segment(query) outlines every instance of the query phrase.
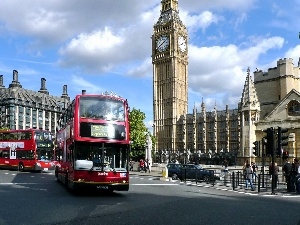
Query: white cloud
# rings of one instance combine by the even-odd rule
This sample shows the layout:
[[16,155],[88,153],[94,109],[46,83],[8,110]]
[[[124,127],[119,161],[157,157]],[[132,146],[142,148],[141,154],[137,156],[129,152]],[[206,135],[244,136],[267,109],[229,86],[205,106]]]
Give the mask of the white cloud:
[[121,35],[117,36],[117,35],[112,34],[111,29],[107,27],[102,31],[96,31],[90,34],[86,34],[84,33],[79,35],[78,37],[71,40],[64,49],[61,49],[60,52],[63,55],[77,55],[81,54],[85,56],[89,56],[93,57],[96,55],[100,55],[108,52],[114,48],[119,47],[122,43],[123,41]]
[[[57,88],[57,83],[67,82],[66,76],[72,76],[71,90],[78,94],[83,88],[91,92],[98,92],[102,90],[97,83],[107,88],[121,89],[125,96],[131,96],[136,107],[147,112],[147,119],[152,117],[152,84],[149,78],[152,74],[151,54],[152,54],[151,37],[153,30],[153,26],[157,21],[160,13],[161,1],[122,0],[112,8],[112,0],[102,0],[86,2],[81,0],[72,0],[72,4],[66,0],[26,0],[26,4],[20,4],[18,0],[6,0],[1,2],[0,13],[0,43],[1,53],[6,59],[0,59],[0,65],[4,65],[2,73],[15,69],[22,71],[36,71],[37,76],[45,77],[50,91],[52,81],[53,89]],[[299,12],[299,3],[295,0],[284,2],[276,2],[277,6],[272,9],[265,1],[251,0],[213,0],[207,1],[179,0],[180,18],[189,30],[189,104],[199,103],[203,97],[207,105],[214,106],[216,102],[218,109],[222,109],[226,103],[235,107],[241,95],[248,65],[252,72],[257,66],[263,69],[276,66],[277,57],[292,57],[298,63],[299,47],[294,47],[298,44]],[[109,86],[114,79],[114,86]]]
[[218,23],[219,20],[223,20],[221,19],[223,18],[216,15],[209,11],[205,11],[201,13],[196,15],[189,15],[187,12],[180,14],[183,15],[183,21],[186,20],[186,25],[189,29],[190,32],[195,31],[193,30],[198,30],[198,28],[202,29],[202,31],[205,31],[205,29],[215,23],[215,24]]
[[86,90],[88,94],[89,93],[100,93],[106,90],[104,89],[98,85],[97,85],[86,80],[82,77],[74,75],[73,74],[71,81],[71,88],[77,93],[81,93],[82,90]]
[[237,46],[231,44],[223,47],[219,46],[205,47],[200,48],[194,45],[189,46],[189,89],[203,98],[204,96],[205,102],[215,101],[221,102],[224,107],[227,104],[236,104],[237,108],[237,100],[240,99],[246,76],[246,71],[249,66],[252,71],[257,67],[258,61],[260,56],[270,50],[282,47],[284,42],[283,38],[277,37],[261,39],[260,40],[247,48],[241,49]]
[[252,9],[257,1],[258,0],[242,0],[244,1],[238,0],[218,0],[202,1],[188,0],[184,0],[179,3],[182,8],[191,12],[196,12],[209,9],[220,10],[218,11],[225,10],[230,10],[242,12],[247,11]]
[[298,66],[298,62],[300,59],[300,45],[298,45],[293,48],[289,49],[286,53],[284,57],[287,58],[293,58],[294,65],[297,66]]

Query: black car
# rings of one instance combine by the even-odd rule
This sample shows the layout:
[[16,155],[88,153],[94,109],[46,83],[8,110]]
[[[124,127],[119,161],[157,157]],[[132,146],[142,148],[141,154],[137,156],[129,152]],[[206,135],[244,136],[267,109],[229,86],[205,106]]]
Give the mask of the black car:
[[201,180],[207,182],[214,178],[214,175],[213,171],[205,169],[202,166],[194,164],[184,164],[183,166],[182,164],[181,170],[178,174],[178,178],[181,180]]
[[182,164],[176,163],[168,163],[167,165],[168,173],[168,177],[171,177],[173,181],[174,180],[177,180],[178,178],[178,174],[182,172],[181,171]]

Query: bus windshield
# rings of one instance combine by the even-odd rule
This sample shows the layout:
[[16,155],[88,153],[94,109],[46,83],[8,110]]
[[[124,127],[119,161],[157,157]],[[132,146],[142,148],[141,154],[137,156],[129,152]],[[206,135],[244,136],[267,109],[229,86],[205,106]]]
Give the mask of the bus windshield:
[[[88,169],[94,169],[122,171],[126,171],[127,159],[126,154],[127,156],[127,149],[120,145],[116,145],[112,146],[106,145],[105,146],[99,143],[81,143],[79,142],[75,144],[74,154],[75,158],[75,163],[77,160],[77,165],[83,165],[85,161],[89,161],[91,166],[92,167]],[[87,169],[86,167],[81,169]]]
[[88,118],[101,119],[113,121],[123,121],[125,120],[124,113],[124,103],[121,101],[112,99],[102,98],[90,96],[82,96],[79,100],[80,113],[80,117],[83,118]]
[[35,136],[36,143],[37,149],[36,153],[37,155],[37,159],[40,160],[45,161],[49,161],[53,160],[54,154],[54,145],[53,138],[54,138],[51,132],[47,131],[38,130],[34,132]]

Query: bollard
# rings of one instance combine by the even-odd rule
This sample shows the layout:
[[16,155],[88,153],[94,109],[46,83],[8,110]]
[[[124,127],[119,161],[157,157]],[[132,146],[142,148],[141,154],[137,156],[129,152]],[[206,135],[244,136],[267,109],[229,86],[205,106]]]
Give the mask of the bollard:
[[168,169],[166,165],[162,170],[162,175],[164,178],[168,178]]
[[236,187],[235,180],[235,173],[233,170],[232,175],[232,187],[234,191]]
[[260,192],[261,182],[261,174],[259,174],[258,177],[258,186],[257,184],[258,188],[258,192]]

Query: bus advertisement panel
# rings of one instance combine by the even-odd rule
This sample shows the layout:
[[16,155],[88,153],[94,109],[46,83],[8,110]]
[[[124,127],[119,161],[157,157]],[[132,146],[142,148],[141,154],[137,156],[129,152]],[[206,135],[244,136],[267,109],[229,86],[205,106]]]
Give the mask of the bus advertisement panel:
[[128,167],[130,147],[129,126],[129,109],[127,100],[111,93],[106,93],[95,95],[85,94],[84,90],[81,95],[77,95],[73,101],[65,111],[59,121],[56,138],[57,147],[55,150],[58,163],[55,170],[55,174],[58,180],[65,184],[67,188],[73,189],[90,188],[96,190],[119,191],[129,191],[129,174]]
[[54,148],[53,135],[48,131],[32,129],[27,130],[16,130],[0,131],[0,168],[7,169],[16,169],[20,171],[43,171],[54,170],[55,167],[51,160],[53,158]]

